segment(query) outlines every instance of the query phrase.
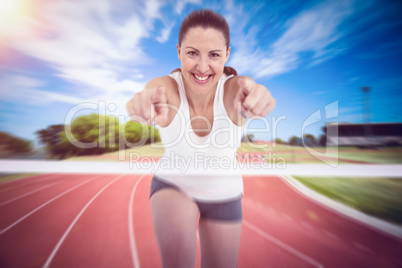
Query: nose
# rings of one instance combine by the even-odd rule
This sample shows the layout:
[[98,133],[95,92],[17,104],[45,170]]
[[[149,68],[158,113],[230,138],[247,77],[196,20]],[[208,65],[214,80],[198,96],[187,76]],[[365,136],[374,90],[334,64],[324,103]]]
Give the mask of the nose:
[[206,57],[200,57],[199,61],[197,65],[197,68],[200,73],[206,73],[209,69],[209,65],[208,58]]

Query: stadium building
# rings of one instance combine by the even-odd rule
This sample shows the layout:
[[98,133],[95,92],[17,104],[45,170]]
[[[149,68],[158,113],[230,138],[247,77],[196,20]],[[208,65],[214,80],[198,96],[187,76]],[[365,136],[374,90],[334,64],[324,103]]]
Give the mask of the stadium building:
[[402,146],[402,123],[371,123],[363,124],[341,123],[329,123],[323,127],[324,134],[326,132],[327,142],[327,146],[346,146],[369,147],[394,146]]

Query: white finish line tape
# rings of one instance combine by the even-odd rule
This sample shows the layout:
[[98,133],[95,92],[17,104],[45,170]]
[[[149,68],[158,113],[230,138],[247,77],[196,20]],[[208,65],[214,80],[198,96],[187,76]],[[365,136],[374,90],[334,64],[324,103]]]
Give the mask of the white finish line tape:
[[[324,164],[288,164],[279,168],[269,167],[262,165],[253,164],[252,166],[245,166],[233,169],[215,169],[213,175],[225,175],[236,174],[261,176],[278,175],[296,175],[319,176],[343,176],[366,177],[385,177],[402,178],[402,165],[396,164],[341,164],[335,167]],[[119,162],[69,161],[41,160],[0,160],[0,173],[80,173],[119,174],[123,173],[140,174],[150,174],[156,171],[167,174],[178,174],[167,170],[163,170],[157,169],[157,163],[144,164],[132,163],[124,161]],[[209,172],[200,169],[194,174],[201,175],[212,174]]]

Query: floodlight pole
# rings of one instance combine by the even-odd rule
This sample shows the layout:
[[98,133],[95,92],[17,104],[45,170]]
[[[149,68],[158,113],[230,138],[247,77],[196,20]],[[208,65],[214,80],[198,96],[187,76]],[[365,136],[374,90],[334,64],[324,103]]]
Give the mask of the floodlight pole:
[[367,87],[362,87],[363,100],[363,104],[364,110],[363,108],[364,118],[364,122],[368,124],[369,122],[370,124],[370,98],[369,94],[371,90],[371,87],[369,87],[365,86]]
[[367,136],[367,137],[371,135],[371,132],[369,126],[371,120],[370,107],[370,97],[371,87],[366,86],[361,88],[362,92],[363,102],[363,120],[366,125],[365,130],[365,136]]

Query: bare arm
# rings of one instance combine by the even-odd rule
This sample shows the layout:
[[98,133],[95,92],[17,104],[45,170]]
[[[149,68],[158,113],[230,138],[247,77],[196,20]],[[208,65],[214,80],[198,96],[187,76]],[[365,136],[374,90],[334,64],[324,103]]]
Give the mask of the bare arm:
[[226,110],[233,123],[239,126],[244,125],[246,118],[258,118],[267,116],[274,108],[276,104],[276,100],[272,96],[268,89],[264,85],[258,84],[250,78],[245,76],[234,76],[225,83],[224,102]]
[[135,94],[132,99],[127,102],[126,107],[129,114],[133,121],[150,124],[157,122],[162,127],[168,126],[174,116],[172,117],[173,112],[175,112],[175,109],[168,109],[172,105],[177,106],[181,103],[178,94],[176,81],[168,76],[161,77],[155,78],[148,82],[144,89],[142,91]]

